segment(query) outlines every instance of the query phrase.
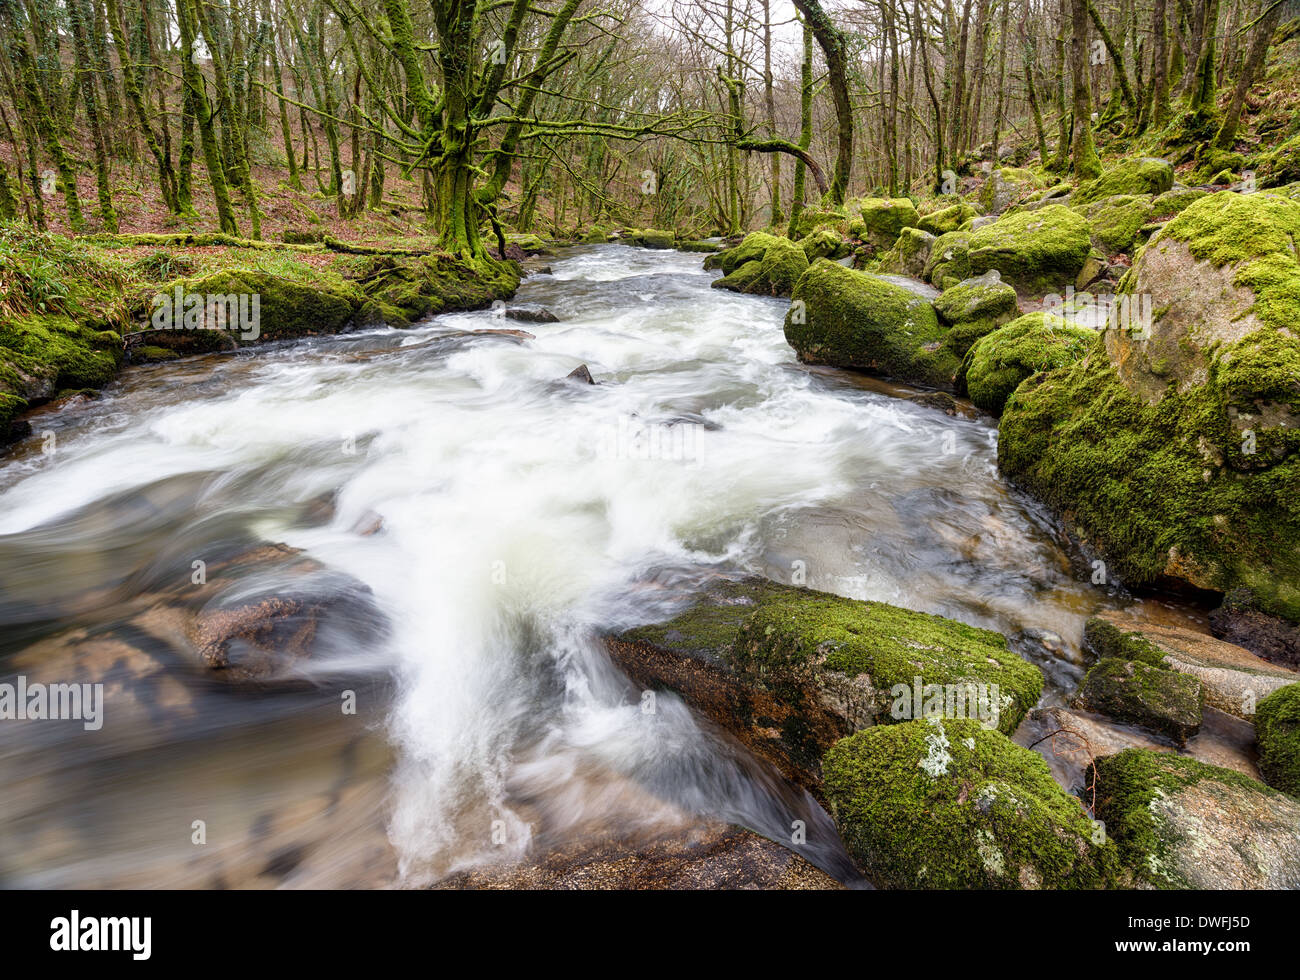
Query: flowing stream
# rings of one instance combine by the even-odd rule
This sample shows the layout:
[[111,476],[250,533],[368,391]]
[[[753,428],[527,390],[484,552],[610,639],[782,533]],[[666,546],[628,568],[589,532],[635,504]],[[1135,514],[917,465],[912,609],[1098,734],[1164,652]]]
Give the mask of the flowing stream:
[[[427,885],[463,868],[514,861],[586,835],[681,833],[703,820],[735,822],[785,844],[796,819],[808,826],[803,855],[845,881],[852,871],[824,812],[672,696],[660,693],[652,710],[605,657],[599,633],[667,616],[710,574],[746,572],[942,614],[1003,631],[1048,677],[1047,701],[1059,701],[1079,677],[1082,621],[1099,607],[1132,601],[1097,587],[1070,561],[1045,516],[998,477],[992,421],[949,415],[896,397],[904,391],[852,374],[799,366],[781,331],[786,302],[714,291],[697,255],[610,246],[571,248],[527,280],[511,305],[541,304],[561,322],[515,323],[496,310],[443,316],[405,331],[377,330],[129,370],[100,398],[34,419],[35,434],[0,462],[0,680],[94,680],[106,684],[103,729],[66,722],[0,722],[0,884],[12,886]],[[287,683],[234,685],[177,658],[175,608],[302,586],[281,564],[243,575],[222,558],[262,543],[283,543],[313,559],[312,587],[348,597],[342,613],[321,621],[312,658],[294,664]],[[584,362],[598,385],[562,380]],[[486,332],[523,328],[535,339]],[[200,589],[196,561],[213,570]]]

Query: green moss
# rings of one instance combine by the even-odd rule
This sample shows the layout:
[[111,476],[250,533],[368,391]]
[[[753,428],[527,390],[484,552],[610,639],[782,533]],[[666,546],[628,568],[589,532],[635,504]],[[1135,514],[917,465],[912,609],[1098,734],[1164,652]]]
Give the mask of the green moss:
[[1030,171],[1018,168],[1003,167],[992,170],[980,188],[979,201],[985,212],[991,214],[1000,214],[1013,204],[1028,197],[1034,192],[1043,188],[1043,181]]
[[175,360],[181,357],[177,352],[167,348],[149,345],[140,345],[132,350],[130,358],[133,363],[151,363]]
[[674,231],[654,229],[637,230],[631,238],[632,243],[649,249],[671,249],[675,243],[676,237]]
[[1300,799],[1300,684],[1292,684],[1281,688],[1259,701],[1255,716],[1256,735],[1259,747],[1259,769],[1268,784]]
[[748,292],[761,292],[766,295],[779,296],[789,295],[797,281],[808,267],[809,261],[802,247],[786,239],[778,239],[764,253],[760,266],[758,279],[749,286]]
[[771,687],[797,687],[811,669],[836,672],[850,679],[862,678],[870,683],[861,688],[867,711],[880,722],[905,720],[914,716],[909,695],[906,710],[895,712],[894,686],[901,685],[910,692],[917,677],[923,685],[998,686],[998,700],[991,710],[999,730],[1011,733],[1042,692],[1042,676],[1038,669],[1010,650],[1003,635],[951,620],[880,603],[848,599],[824,593],[808,591],[766,599],[744,622],[733,647],[732,660],[741,671],[762,676]]
[[969,278],[971,274],[969,259],[969,245],[972,235],[971,231],[953,231],[940,236],[934,242],[924,272],[924,279],[941,289],[949,278],[959,281]]
[[1051,370],[1077,361],[1097,343],[1097,333],[1070,326],[1066,320],[1038,311],[1018,318],[982,337],[967,351],[958,375],[960,387],[978,407],[995,415],[1000,415],[1007,401],[1023,381],[1040,371]]
[[840,210],[821,210],[813,208],[806,208],[801,210],[794,223],[793,234],[798,238],[802,239],[823,228],[834,232],[841,233],[847,232],[850,217],[846,211]]
[[54,373],[56,388],[98,388],[108,383],[114,376],[123,359],[122,339],[116,332],[98,331],[79,325],[65,315],[29,315],[0,321],[0,347],[27,357],[29,363],[43,366]]
[[919,216],[915,206],[909,198],[865,198],[855,202],[862,219],[860,238],[882,251],[893,246],[903,228],[918,226]]
[[1141,880],[1160,889],[1191,887],[1184,861],[1177,853],[1189,842],[1171,823],[1158,803],[1178,796],[1182,791],[1208,781],[1244,797],[1274,795],[1274,791],[1239,772],[1209,765],[1175,754],[1128,748],[1117,754],[1095,760],[1095,770],[1087,768],[1085,793],[1096,793],[1096,816],[1104,822],[1107,834],[1116,843],[1121,861]]
[[967,202],[961,202],[927,214],[919,218],[918,227],[922,230],[936,236],[940,236],[959,229],[964,223],[978,216],[979,212],[977,208]]
[[1165,651],[1139,632],[1122,630],[1111,621],[1098,617],[1092,617],[1085,623],[1084,638],[1085,645],[1100,658],[1115,658],[1127,661],[1136,661],[1155,667],[1163,667],[1165,663]]
[[706,257],[704,268],[718,268],[729,277],[736,269],[748,262],[761,260],[769,247],[781,240],[775,236],[762,232],[750,232],[737,246]]
[[1088,204],[1106,198],[1121,195],[1163,194],[1173,186],[1174,176],[1173,167],[1166,161],[1154,158],[1137,158],[1120,161],[1096,179],[1082,184],[1070,199],[1073,206]]
[[809,263],[819,258],[838,259],[850,253],[850,246],[839,233],[827,228],[821,228],[800,239],[798,243],[803,250]]
[[1201,683],[1197,677],[1154,667],[1140,661],[1127,661],[1116,658],[1103,658],[1089,670],[1075,698],[1076,707],[1101,713],[1115,719],[1135,724],[1167,736],[1182,744],[1197,732],[1201,723]]
[[1261,188],[1279,187],[1300,180],[1300,135],[1296,135],[1261,156],[1257,168],[1257,179]]
[[1148,221],[1156,221],[1165,220],[1179,214],[1189,206],[1204,197],[1208,196],[1208,191],[1198,188],[1177,187],[1157,196],[1152,200],[1148,215]]
[[1011,214],[972,232],[968,247],[971,272],[977,276],[994,268],[1019,291],[1039,295],[1051,292],[1064,293],[1067,286],[1074,284],[1091,248],[1088,222],[1080,216],[1061,205],[1049,205],[1036,210]]
[[872,371],[934,387],[949,387],[960,361],[944,345],[945,334],[930,303],[903,287],[822,259],[812,263],[794,287],[792,306],[785,323],[785,337],[803,361]]
[[1104,249],[1107,255],[1130,251],[1138,239],[1139,233],[1147,221],[1154,198],[1150,195],[1118,195],[1083,206],[1083,213],[1090,225],[1094,242]]
[[1058,787],[1042,757],[973,722],[933,719],[864,730],[834,744],[823,761],[825,796],[845,845],[875,885],[896,888],[1103,888],[1122,884],[1115,847],[1098,834],[1079,801]]
[[752,291],[753,287],[761,281],[762,275],[762,259],[755,259],[744,263],[736,268],[728,275],[716,280],[711,284],[715,288],[720,288],[743,293]]
[[916,228],[905,228],[900,233],[893,247],[882,255],[878,269],[883,273],[893,273],[918,278],[922,276],[929,259],[930,253],[936,239],[929,233]]

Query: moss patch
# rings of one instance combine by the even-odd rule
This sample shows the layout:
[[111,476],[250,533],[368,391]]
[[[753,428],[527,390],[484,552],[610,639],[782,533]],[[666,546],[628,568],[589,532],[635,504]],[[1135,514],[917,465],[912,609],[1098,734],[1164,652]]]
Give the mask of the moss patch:
[[1182,744],[1199,730],[1201,719],[1201,684],[1197,678],[1152,666],[1140,661],[1128,661],[1109,657],[1101,660],[1089,670],[1075,698],[1075,706],[1103,714],[1118,720],[1132,723],[1167,736]]
[[827,752],[823,765],[827,801],[847,848],[876,885],[899,888],[1102,888],[1121,884],[1116,848],[1098,834],[1079,801],[1058,787],[1042,757],[970,721],[919,720],[899,725],[865,730],[840,741]]
[[1258,703],[1255,718],[1256,732],[1259,749],[1259,767],[1264,778],[1270,785],[1300,799],[1300,684],[1291,684],[1272,693]]
[[994,268],[1019,291],[1039,295],[1051,292],[1064,293],[1067,286],[1074,283],[1088,255],[1091,245],[1087,220],[1061,205],[1049,205],[1036,210],[1011,214],[972,232],[968,248],[971,272],[977,276]]
[[958,388],[969,396],[976,406],[995,415],[1000,415],[1007,401],[1023,381],[1039,372],[1055,369],[1079,360],[1098,343],[1097,333],[1070,326],[1066,320],[1038,311],[1018,318],[978,339],[965,355],[958,377]]

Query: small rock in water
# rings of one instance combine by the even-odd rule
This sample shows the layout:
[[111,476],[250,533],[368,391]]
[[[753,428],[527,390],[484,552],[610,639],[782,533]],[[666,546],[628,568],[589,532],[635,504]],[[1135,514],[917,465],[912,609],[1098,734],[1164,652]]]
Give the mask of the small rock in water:
[[920,405],[942,411],[948,415],[953,416],[957,415],[957,403],[952,396],[944,392],[934,391],[930,392],[922,392],[907,396],[904,400]]
[[506,310],[505,314],[507,318],[519,321],[533,323],[558,323],[560,318],[549,310],[542,307],[514,307]]
[[579,383],[584,383],[590,385],[598,384],[592,376],[586,364],[585,363],[580,365],[567,375],[564,380],[570,380]]

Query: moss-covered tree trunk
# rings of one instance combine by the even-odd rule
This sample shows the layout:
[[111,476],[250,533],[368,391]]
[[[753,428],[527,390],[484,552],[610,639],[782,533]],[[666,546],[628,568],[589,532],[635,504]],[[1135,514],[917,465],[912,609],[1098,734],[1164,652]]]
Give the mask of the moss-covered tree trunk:
[[827,66],[827,75],[837,122],[837,149],[835,166],[827,197],[832,204],[838,205],[844,202],[851,174],[854,131],[848,80],[848,62],[845,36],[833,23],[817,0],[794,0],[794,4],[810,27],[823,53]]
[[45,101],[45,97],[38,82],[34,63],[24,37],[17,29],[8,13],[2,15],[5,28],[10,32],[11,54],[29,110],[34,118],[34,125],[55,165],[63,192],[69,225],[74,232],[84,231],[85,223],[77,188],[75,169],[59,138],[55,121]]
[[1088,29],[1089,23],[1088,0],[1070,0],[1072,37],[1071,42],[1071,62],[1073,86],[1072,166],[1077,179],[1093,179],[1101,174],[1100,162],[1093,140],[1091,113],[1091,96],[1088,71]]
[[238,234],[238,227],[235,219],[226,181],[221,149],[215,126],[215,113],[207,97],[203,79],[195,60],[199,21],[195,10],[200,0],[176,0],[181,41],[182,75],[193,109],[199,133],[205,164],[213,191],[220,230],[230,234]]
[[1259,19],[1243,66],[1238,74],[1232,97],[1215,140],[1216,147],[1223,150],[1230,150],[1235,140],[1244,101],[1249,88],[1264,62],[1274,32],[1282,15],[1283,0],[1264,0],[1266,8]]

